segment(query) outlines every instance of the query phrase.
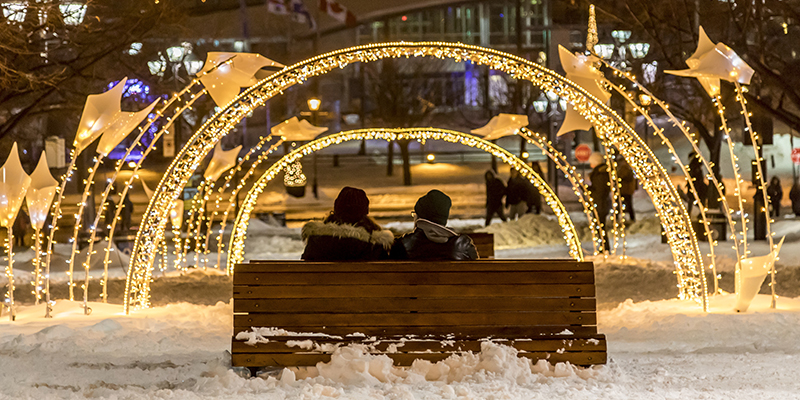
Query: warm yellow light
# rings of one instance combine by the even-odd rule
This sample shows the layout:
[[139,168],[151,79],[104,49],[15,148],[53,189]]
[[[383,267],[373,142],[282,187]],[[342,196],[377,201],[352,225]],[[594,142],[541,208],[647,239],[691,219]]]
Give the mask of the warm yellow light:
[[648,95],[643,93],[639,95],[640,104],[645,107],[650,106],[652,102],[652,98]]
[[135,168],[137,164],[137,163],[133,161],[129,161],[131,162],[127,162],[129,163],[127,164],[129,168]]
[[435,155],[431,153],[432,154],[428,154],[426,158],[428,162],[433,163],[435,160]]
[[528,152],[524,152],[521,154],[521,158],[523,159],[527,159],[529,158],[529,154]]
[[320,107],[321,103],[321,100],[317,98],[311,98],[307,100],[308,106],[311,111],[318,111]]

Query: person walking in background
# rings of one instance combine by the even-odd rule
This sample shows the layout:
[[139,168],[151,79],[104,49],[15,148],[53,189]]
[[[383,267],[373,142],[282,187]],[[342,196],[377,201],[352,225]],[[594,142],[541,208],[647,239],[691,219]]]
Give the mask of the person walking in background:
[[603,234],[604,242],[604,247],[607,251],[610,249],[608,237],[605,229],[605,225],[610,209],[610,178],[607,165],[603,156],[599,153],[592,153],[589,159],[589,163],[592,170],[590,174],[590,185],[591,197],[596,209]]
[[769,212],[770,217],[780,217],[780,204],[782,199],[783,193],[780,181],[777,176],[773,176],[767,188],[767,194],[771,208],[770,207]]
[[132,201],[130,200],[130,196],[126,196],[122,203],[123,204],[123,208],[121,212],[121,231],[123,235],[129,235],[130,233],[132,219],[133,209],[134,207]]
[[[542,200],[541,195],[534,185],[529,181],[525,179],[527,190],[527,196],[526,201],[528,205],[528,210],[527,208],[526,213],[531,213],[540,214],[542,210]],[[541,168],[538,162],[534,161],[531,164],[532,170],[538,175],[544,179],[544,176]]]
[[[687,168],[690,178],[692,178],[696,193],[701,202],[698,206],[702,208],[705,205],[707,197],[707,191],[708,187],[706,183],[701,160],[696,152],[692,151],[689,155],[689,163]],[[687,196],[688,202],[687,209],[690,215],[691,214],[695,200],[691,192],[691,186],[687,184]]]
[[620,193],[625,207],[625,211],[629,214],[631,223],[636,221],[636,219],[633,204],[633,195],[637,187],[636,179],[630,166],[624,157],[619,157],[617,164],[617,173],[620,180]]
[[791,202],[792,212],[796,215],[794,216],[800,217],[800,181],[795,179],[791,189],[789,193],[789,198]]
[[503,198],[506,194],[506,185],[498,178],[493,170],[489,170],[485,173],[486,193],[486,213],[485,226],[490,225],[492,218],[496,213],[502,221],[505,222],[506,218],[503,211]]
[[527,203],[529,193],[528,182],[521,175],[518,170],[512,167],[510,170],[510,176],[507,183],[506,196],[506,206],[509,210],[509,219],[515,220],[522,216],[526,212],[529,207]]
[[392,247],[390,257],[394,259],[433,260],[446,260],[465,261],[478,259],[477,249],[469,235],[458,234],[446,226],[452,203],[450,197],[438,190],[431,190],[425,195],[419,198],[414,207],[414,231],[396,239]]
[[383,230],[369,215],[369,201],[365,192],[361,189],[350,187],[344,187],[336,198],[333,211],[321,222],[317,221],[311,221],[305,224],[301,231],[301,237],[307,243],[301,258],[305,260],[326,261],[339,260],[374,260],[387,258],[395,237],[389,230]]

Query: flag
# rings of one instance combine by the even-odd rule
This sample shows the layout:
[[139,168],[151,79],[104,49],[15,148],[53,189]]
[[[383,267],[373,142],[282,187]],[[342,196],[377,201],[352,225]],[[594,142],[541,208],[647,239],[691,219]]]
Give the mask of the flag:
[[290,0],[291,4],[291,9],[294,21],[301,23],[307,23],[312,30],[316,28],[315,22],[301,0]]
[[335,0],[319,0],[319,9],[340,22],[345,23],[349,28],[357,25],[356,16]]
[[281,15],[289,15],[289,8],[288,8],[285,0],[267,0],[267,8],[270,13]]

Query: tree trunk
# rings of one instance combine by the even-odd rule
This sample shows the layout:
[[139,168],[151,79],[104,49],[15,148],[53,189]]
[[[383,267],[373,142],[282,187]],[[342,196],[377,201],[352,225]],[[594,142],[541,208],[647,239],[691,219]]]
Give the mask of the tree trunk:
[[409,148],[410,140],[399,140],[397,143],[400,148],[403,165],[403,186],[411,186],[410,156]]
[[394,144],[393,140],[388,142],[387,155],[387,176],[393,176],[393,168],[394,148]]

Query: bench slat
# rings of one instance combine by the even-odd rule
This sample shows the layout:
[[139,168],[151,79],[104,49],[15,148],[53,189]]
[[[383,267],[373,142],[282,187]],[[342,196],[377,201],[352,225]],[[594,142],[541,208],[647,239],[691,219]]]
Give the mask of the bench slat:
[[433,285],[438,284],[461,285],[471,285],[476,283],[487,284],[540,284],[552,282],[565,282],[579,284],[594,284],[594,274],[589,271],[579,271],[559,272],[543,271],[534,273],[528,272],[492,272],[491,274],[483,272],[433,272],[429,271],[421,272],[391,272],[381,271],[379,272],[276,272],[267,274],[238,272],[234,274],[233,279],[234,285],[261,285],[265,286],[304,285],[363,285],[367,284],[376,285]]
[[358,272],[365,271],[388,272],[399,272],[414,271],[429,272],[433,270],[439,272],[466,271],[594,271],[592,262],[581,262],[573,260],[478,260],[466,262],[450,261],[388,261],[354,262],[349,263],[272,260],[264,260],[241,264],[235,264],[235,273],[244,272],[265,272],[269,273],[278,272]]
[[454,298],[418,299],[406,298],[372,298],[368,300],[353,298],[334,299],[330,298],[286,299],[273,299],[269,300],[236,298],[233,303],[233,312],[270,312],[274,313],[287,312],[351,312],[355,313],[368,312],[406,312],[412,310],[431,312],[462,312],[466,310],[477,311],[516,311],[520,310],[533,311],[594,311],[596,307],[596,299],[568,298]]
[[[412,334],[422,337],[430,335],[437,337],[441,336],[454,335],[458,338],[484,338],[488,337],[514,339],[521,338],[556,337],[567,336],[560,334],[568,329],[570,335],[589,337],[597,334],[597,327],[592,325],[578,326],[573,325],[555,326],[532,326],[528,325],[518,326],[487,326],[458,324],[450,326],[422,326],[414,327],[411,333],[408,326],[384,326],[380,327],[370,326],[327,326],[323,327],[293,326],[283,326],[279,328],[294,332],[311,332],[332,335],[344,336],[357,332],[370,336],[387,337],[403,337]],[[233,330],[234,335],[239,332],[251,330],[252,325],[234,325]]]
[[[232,354],[232,364],[238,366],[279,366],[312,366],[319,362],[330,362],[331,356],[327,354],[309,354],[295,353],[293,354]],[[529,358],[534,360],[545,359],[552,363],[563,362],[569,362],[575,365],[587,366],[606,363],[606,352],[599,351],[597,352],[566,352],[561,354],[557,353],[537,352],[520,352],[518,356]],[[394,354],[384,354],[394,360],[394,365],[401,366],[410,366],[416,358],[437,362],[445,359],[455,353],[392,353]]]
[[377,285],[330,285],[320,282],[317,286],[234,286],[233,292],[234,298],[250,298],[263,299],[286,298],[351,298],[356,296],[365,298],[382,297],[557,297],[595,297],[595,286],[591,284],[524,284],[502,285],[415,285],[411,286]]
[[477,312],[475,313],[387,313],[353,314],[349,313],[335,314],[322,314],[318,313],[302,314],[265,314],[233,315],[233,325],[268,326],[285,326],[289,325],[302,326],[347,326],[370,325],[375,327],[404,325],[413,326],[469,325],[500,326],[512,325],[516,326],[567,325],[597,325],[596,313],[552,312]]
[[[380,352],[386,352],[392,346],[396,346],[396,352],[424,352],[428,350],[435,351],[471,351],[476,352],[480,351],[482,342],[477,340],[454,340],[443,342],[439,340],[381,340],[375,341],[367,340],[345,339],[339,340],[323,338],[324,339],[313,339],[314,343],[321,345],[338,345],[342,346],[353,343],[364,344]],[[542,339],[515,341],[509,341],[494,340],[493,343],[511,346],[521,351],[539,352],[556,352],[562,349],[566,352],[587,351],[607,351],[605,335],[598,335],[590,339],[567,336],[563,339]],[[296,345],[291,347],[286,344],[287,340],[282,337],[271,337],[269,343],[260,343],[253,345],[248,345],[243,341],[233,340],[231,351],[235,353],[287,353],[316,351],[302,348]],[[292,341],[303,342],[310,338],[296,337]]]

